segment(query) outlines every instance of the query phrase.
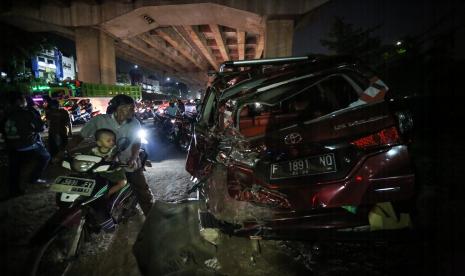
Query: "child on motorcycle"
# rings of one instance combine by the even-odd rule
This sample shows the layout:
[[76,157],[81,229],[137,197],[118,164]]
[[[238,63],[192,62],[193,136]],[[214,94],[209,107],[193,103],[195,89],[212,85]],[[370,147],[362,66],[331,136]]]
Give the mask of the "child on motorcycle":
[[[100,204],[98,205],[97,216],[98,220],[97,223],[106,231],[112,231],[115,229],[115,225],[109,213],[109,206],[111,201],[112,195],[116,193],[126,185],[127,181],[124,169],[122,168],[117,168],[116,170],[101,172],[98,174],[109,181],[111,186],[107,194],[104,199],[100,200]],[[111,129],[100,129],[95,132],[95,139],[97,146],[92,148],[88,154],[98,156],[103,158],[107,161],[114,161],[114,154],[116,135]]]
[[[107,161],[111,161],[114,157],[113,151],[115,147],[116,134],[112,130],[108,129],[100,129],[95,132],[95,139],[97,146],[92,148],[90,154],[104,158]],[[106,197],[110,197],[115,193],[125,186],[127,181],[124,170],[121,168],[115,169],[117,170],[111,171],[101,172],[100,175],[111,182],[113,184],[108,193]]]

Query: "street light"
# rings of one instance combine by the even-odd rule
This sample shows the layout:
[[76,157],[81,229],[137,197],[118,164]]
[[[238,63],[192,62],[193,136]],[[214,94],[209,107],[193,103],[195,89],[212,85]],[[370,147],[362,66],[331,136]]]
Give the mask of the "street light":
[[138,65],[134,65],[134,68],[137,69],[138,67]]
[[166,81],[170,81],[170,77],[168,77],[167,76]]

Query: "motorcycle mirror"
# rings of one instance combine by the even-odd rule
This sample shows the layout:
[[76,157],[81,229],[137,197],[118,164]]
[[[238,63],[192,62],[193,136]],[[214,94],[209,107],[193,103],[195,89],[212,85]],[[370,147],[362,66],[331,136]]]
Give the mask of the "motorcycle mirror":
[[130,144],[129,138],[125,137],[122,137],[118,139],[116,144],[118,153],[119,152],[124,151]]

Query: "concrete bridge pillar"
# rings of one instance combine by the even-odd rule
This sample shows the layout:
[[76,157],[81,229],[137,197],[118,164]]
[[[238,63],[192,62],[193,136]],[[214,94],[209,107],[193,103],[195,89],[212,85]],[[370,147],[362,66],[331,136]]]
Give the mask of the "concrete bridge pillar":
[[267,58],[279,57],[292,56],[292,46],[294,30],[294,20],[268,20],[266,24],[265,38],[264,57]]
[[78,71],[78,79],[84,82],[108,84],[116,84],[116,73],[115,50],[113,39],[105,33],[103,31],[87,27],[76,28],[75,35],[77,61]]

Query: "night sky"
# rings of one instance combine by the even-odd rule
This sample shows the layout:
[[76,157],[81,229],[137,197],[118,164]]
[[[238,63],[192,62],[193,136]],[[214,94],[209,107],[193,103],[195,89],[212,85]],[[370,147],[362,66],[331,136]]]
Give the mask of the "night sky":
[[446,1],[394,0],[331,0],[314,12],[310,13],[297,22],[294,37],[294,55],[304,55],[310,53],[329,53],[321,44],[319,39],[326,38],[335,17],[342,17],[346,23],[350,23],[357,27],[367,28],[381,25],[374,35],[379,36],[384,44],[390,44],[407,35],[415,36],[422,34],[429,36],[455,28],[460,29],[456,34],[454,53],[457,57],[465,58],[465,39],[465,15],[465,2],[457,0]]

